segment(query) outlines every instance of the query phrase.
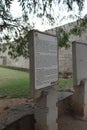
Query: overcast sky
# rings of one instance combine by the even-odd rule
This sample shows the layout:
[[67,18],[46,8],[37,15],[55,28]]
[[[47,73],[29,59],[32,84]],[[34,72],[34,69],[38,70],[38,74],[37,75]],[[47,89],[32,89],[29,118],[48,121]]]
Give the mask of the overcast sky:
[[[54,27],[58,26],[63,25],[70,22],[75,21],[75,19],[68,18],[66,19],[67,18],[63,19],[62,18],[70,15],[70,14],[74,15],[75,13],[77,16],[78,12],[77,7],[78,6],[74,5],[74,12],[67,12],[65,6],[60,5],[59,9],[56,4],[55,6],[54,4],[55,13],[55,17],[57,12],[58,13],[60,17],[58,18],[60,19],[57,19],[55,24]],[[44,23],[44,25],[41,24],[42,20],[41,22],[41,19],[36,18],[35,16],[30,16],[32,17],[31,20],[33,20],[35,24],[35,29],[37,29],[41,31],[43,31],[50,28],[53,28],[53,26],[49,26],[46,20]],[[11,12],[14,17],[18,17],[21,16],[22,12],[21,9],[22,11],[21,7],[20,7],[18,2],[16,1],[18,0],[14,0],[14,1],[11,8]],[[82,14],[83,17],[87,12],[87,0],[85,0],[84,7]]]

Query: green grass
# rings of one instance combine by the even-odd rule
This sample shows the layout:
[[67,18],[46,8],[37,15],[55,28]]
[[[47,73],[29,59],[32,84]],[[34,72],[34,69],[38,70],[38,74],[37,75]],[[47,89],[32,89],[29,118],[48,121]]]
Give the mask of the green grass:
[[[29,83],[29,74],[26,72],[19,71],[5,68],[0,67],[0,96],[5,96],[13,98],[19,98],[28,97],[30,92],[29,89],[30,91],[29,86],[30,86]],[[72,80],[70,77],[69,79],[59,78],[59,90],[64,90],[68,89],[72,87]]]
[[71,78],[63,79],[65,78],[59,78],[59,87],[58,85],[59,90],[66,90],[72,88],[73,88],[73,79]]
[[17,98],[22,97],[28,97],[29,95],[29,74],[25,72],[19,71],[14,70],[0,67],[0,95],[6,96],[9,97],[19,97]]

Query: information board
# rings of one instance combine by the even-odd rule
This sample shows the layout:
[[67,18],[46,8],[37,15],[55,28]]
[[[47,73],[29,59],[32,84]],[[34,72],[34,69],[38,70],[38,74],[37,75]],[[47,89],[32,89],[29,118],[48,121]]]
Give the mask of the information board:
[[30,62],[32,62],[31,65],[31,70],[33,74],[31,74],[31,79],[33,79],[32,83],[33,82],[36,82],[32,85],[34,85],[35,89],[40,89],[45,87],[50,86],[57,84],[58,80],[58,50],[57,37],[55,36],[40,32],[36,31],[31,31],[30,34],[31,34],[30,37],[32,38],[29,38],[34,40],[30,40],[31,44],[30,42],[31,46],[30,44],[31,49],[30,60],[31,58]]
[[83,43],[80,43],[75,41],[74,43],[73,41],[73,47],[72,45],[73,54],[72,52],[73,56],[73,72],[74,76],[73,77],[74,81],[74,85],[79,85],[81,80],[86,79],[87,79],[87,44]]

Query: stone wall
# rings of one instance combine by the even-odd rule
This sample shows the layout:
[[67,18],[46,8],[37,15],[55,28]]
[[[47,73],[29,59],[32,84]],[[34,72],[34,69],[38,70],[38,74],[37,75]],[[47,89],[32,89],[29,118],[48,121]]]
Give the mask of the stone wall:
[[25,59],[25,58],[21,56],[21,57],[16,58],[18,59],[12,59],[8,57],[7,58],[7,66],[11,66],[25,68],[29,68],[29,58]]
[[68,73],[72,72],[72,47],[71,47],[67,49],[63,48],[60,48],[59,51],[59,72],[70,72]]
[[0,59],[0,65],[12,66],[13,67],[27,68],[28,70],[29,66],[29,58],[26,59],[23,57],[22,56],[17,58],[18,59],[11,59],[7,54],[6,56],[2,56]]
[[12,59],[8,54],[8,50],[7,48],[6,52],[2,53],[1,51],[0,54],[0,65],[4,65],[16,67],[27,68],[29,68],[29,58],[25,58],[22,56],[15,58],[17,59]]

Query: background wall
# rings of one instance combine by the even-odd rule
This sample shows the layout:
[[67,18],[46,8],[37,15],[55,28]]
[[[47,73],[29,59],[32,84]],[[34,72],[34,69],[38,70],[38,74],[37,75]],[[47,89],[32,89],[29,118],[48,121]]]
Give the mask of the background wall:
[[[59,48],[59,72],[72,72],[72,45],[71,43],[70,48],[66,49],[67,48]],[[16,60],[12,59],[8,56],[7,52],[1,55],[5,58],[0,58],[0,62],[1,66],[3,64],[5,64],[9,66],[14,66],[18,67],[29,68],[29,60],[28,58],[26,59],[22,57],[20,57]],[[79,36],[71,35],[69,40],[70,40],[72,44],[72,41],[76,41],[80,42],[87,43],[87,30],[83,32],[81,36]],[[67,31],[73,27],[77,24],[75,21],[74,23],[70,23],[63,26],[60,26],[66,31]],[[57,28],[54,28],[46,31],[47,33],[56,35],[56,31],[58,30],[58,26]],[[5,60],[6,58],[6,62]]]

